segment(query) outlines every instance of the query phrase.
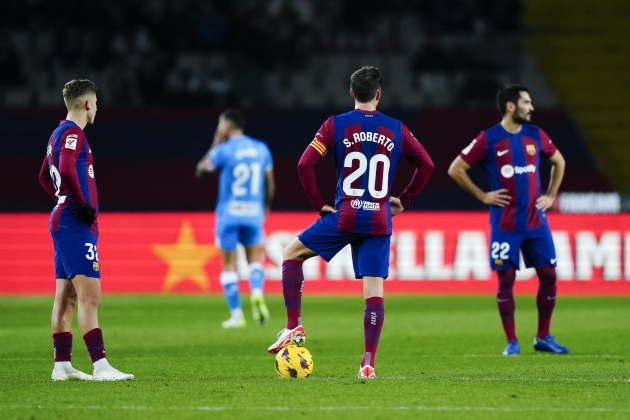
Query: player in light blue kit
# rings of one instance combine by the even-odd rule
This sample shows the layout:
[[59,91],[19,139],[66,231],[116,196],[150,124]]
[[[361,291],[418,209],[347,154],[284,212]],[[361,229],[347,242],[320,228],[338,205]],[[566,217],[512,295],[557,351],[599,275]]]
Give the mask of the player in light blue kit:
[[219,171],[219,191],[216,208],[216,245],[220,249],[222,261],[222,271],[220,279],[231,314],[230,318],[222,323],[223,328],[238,328],[246,326],[240,299],[237,267],[236,248],[238,243],[244,245],[250,272],[251,303],[254,320],[259,324],[265,324],[270,316],[263,297],[264,274],[260,258],[263,235],[263,223],[266,215],[269,211],[275,188],[272,157],[267,145],[261,141],[244,135],[244,119],[240,110],[230,109],[221,114],[212,146],[208,152],[197,165],[196,176],[200,177],[210,172]]

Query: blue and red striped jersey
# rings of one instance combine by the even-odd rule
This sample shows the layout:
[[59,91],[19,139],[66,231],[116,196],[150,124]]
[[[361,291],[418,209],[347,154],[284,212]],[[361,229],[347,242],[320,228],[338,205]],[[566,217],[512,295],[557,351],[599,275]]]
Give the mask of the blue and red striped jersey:
[[520,132],[513,134],[506,131],[500,123],[481,133],[461,152],[460,157],[471,166],[479,162],[489,178],[492,191],[504,188],[508,190],[507,194],[512,198],[506,207],[490,206],[490,222],[493,226],[505,231],[523,231],[537,228],[545,222],[546,218],[544,213],[536,208],[536,199],[541,196],[541,187],[539,171],[540,165],[540,155],[549,158],[558,150],[547,134],[537,126],[526,124],[522,125]]
[[[87,203],[96,210],[98,215],[99,208],[96,184],[93,165],[93,154],[82,129],[72,121],[63,120],[52,134],[48,142],[47,153],[40,175],[40,181],[58,203],[50,214],[49,229],[56,231],[75,231],[87,228],[82,223],[76,220],[77,208]],[[93,234],[98,236],[98,223],[96,218],[91,228]]]
[[[423,148],[402,122],[389,117],[377,111],[354,110],[347,113],[330,117],[321,127],[310,145],[322,156],[330,150],[335,164],[338,180],[336,188],[335,208],[339,211],[333,216],[338,218],[337,227],[342,231],[382,235],[390,235],[392,231],[391,211],[389,201],[392,183],[397,167],[402,156],[406,156],[413,162],[431,162]],[[405,207],[420,191],[426,181],[426,177],[400,196]],[[314,204],[317,210],[324,204]]]

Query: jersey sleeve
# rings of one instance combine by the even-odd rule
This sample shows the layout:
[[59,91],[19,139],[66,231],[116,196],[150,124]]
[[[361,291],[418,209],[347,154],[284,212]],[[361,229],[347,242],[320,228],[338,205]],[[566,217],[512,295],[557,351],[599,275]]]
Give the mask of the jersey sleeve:
[[72,127],[64,132],[61,137],[61,141],[59,157],[59,171],[61,180],[68,191],[75,204],[80,207],[86,204],[86,200],[83,195],[80,185],[76,164],[77,158],[82,151],[85,144],[85,137],[83,131],[76,127]]
[[549,158],[557,151],[557,147],[555,145],[549,137],[546,132],[539,128],[540,132],[541,147],[542,147],[541,153],[544,157]]
[[56,189],[53,181],[51,177],[50,172],[48,160],[48,155],[44,159],[40,172],[39,177],[40,183],[52,198],[57,201],[56,193]]
[[470,166],[472,166],[476,163],[486,158],[487,150],[487,138],[484,132],[480,132],[480,134],[464,149],[462,151],[459,156]]
[[402,153],[405,158],[415,165],[416,169],[412,178],[407,187],[399,197],[402,206],[407,207],[417,196],[421,191],[428,180],[434,169],[434,164],[426,151],[423,147],[404,124],[402,124]]
[[204,163],[204,167],[207,171],[212,172],[221,167],[225,164],[225,155],[226,157],[224,142],[211,149],[207,155]]
[[264,148],[265,154],[264,171],[266,172],[273,169],[273,157],[267,145],[265,143]]
[[332,117],[329,117],[322,125],[316,134],[314,140],[310,143],[310,147],[314,148],[321,156],[324,156],[328,150],[332,149],[334,142],[334,121]]

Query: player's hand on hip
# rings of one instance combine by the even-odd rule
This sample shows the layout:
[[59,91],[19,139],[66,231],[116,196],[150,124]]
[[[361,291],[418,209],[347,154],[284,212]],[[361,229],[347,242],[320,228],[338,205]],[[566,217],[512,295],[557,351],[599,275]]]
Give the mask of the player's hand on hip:
[[390,197],[389,201],[390,205],[390,209],[392,216],[395,216],[401,213],[404,209],[398,197]]
[[511,196],[507,195],[508,189],[500,189],[498,190],[492,191],[485,194],[482,200],[483,203],[489,205],[493,205],[501,207],[504,207],[510,203]]
[[323,217],[324,216],[330,213],[337,213],[337,210],[332,207],[333,206],[328,205],[324,205],[318,212],[319,215]]
[[543,211],[547,211],[550,207],[551,208],[555,200],[555,198],[548,195],[543,195],[537,199],[536,204],[536,208]]
[[76,219],[81,222],[86,224],[88,226],[92,226],[95,220],[96,211],[87,203],[82,206],[77,208],[77,212]]

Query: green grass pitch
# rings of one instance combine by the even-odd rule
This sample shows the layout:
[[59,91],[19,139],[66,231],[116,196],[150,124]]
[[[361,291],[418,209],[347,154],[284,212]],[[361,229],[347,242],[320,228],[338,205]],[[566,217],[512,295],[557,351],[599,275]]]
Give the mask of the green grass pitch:
[[[228,314],[221,296],[104,296],[100,312],[108,358],[116,368],[137,375],[134,381],[113,383],[79,382],[53,383],[50,379],[53,355],[49,326],[52,298],[0,298],[0,419],[78,418],[270,418],[384,419],[405,418],[553,419],[630,418],[630,300],[626,298],[562,298],[558,302],[552,328],[559,342],[571,348],[571,355],[561,356],[534,353],[531,345],[536,325],[535,297],[517,297],[517,328],[523,351],[519,357],[501,357],[504,341],[494,297],[386,297],[386,320],[376,363],[378,380],[356,379],[362,351],[362,323],[363,301],[360,297],[309,297],[307,293],[303,306],[304,323],[308,338],[306,343],[314,358],[314,374],[305,380],[282,380],[275,374],[273,357],[265,352],[282,327],[285,316],[280,296],[268,297],[273,319],[270,325],[262,328],[249,321],[247,329],[222,331],[219,324]],[[91,374],[91,364],[78,330],[74,330],[73,365]],[[250,310],[245,296],[245,311]]]

